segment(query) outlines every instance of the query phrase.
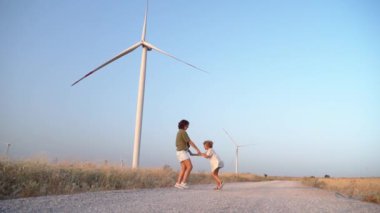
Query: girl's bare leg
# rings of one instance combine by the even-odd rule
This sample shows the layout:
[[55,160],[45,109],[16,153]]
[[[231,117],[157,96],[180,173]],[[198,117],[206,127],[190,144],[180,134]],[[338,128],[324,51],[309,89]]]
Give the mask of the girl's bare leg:
[[219,188],[222,182],[219,177],[218,175],[219,169],[218,167],[217,169],[216,169],[212,172],[212,176],[216,182],[217,183],[217,187]]

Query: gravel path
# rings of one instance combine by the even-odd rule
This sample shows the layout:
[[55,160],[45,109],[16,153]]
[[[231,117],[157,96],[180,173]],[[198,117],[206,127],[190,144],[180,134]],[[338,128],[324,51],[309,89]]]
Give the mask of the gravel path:
[[227,183],[222,191],[212,191],[213,185],[193,185],[190,189],[184,190],[180,190],[175,188],[127,190],[85,193],[70,195],[51,196],[31,198],[7,200],[0,201],[0,212],[117,212],[240,212],[345,212],[380,212],[380,205],[349,199],[335,193],[305,186],[298,182],[286,181],[273,181],[269,182],[241,183]]

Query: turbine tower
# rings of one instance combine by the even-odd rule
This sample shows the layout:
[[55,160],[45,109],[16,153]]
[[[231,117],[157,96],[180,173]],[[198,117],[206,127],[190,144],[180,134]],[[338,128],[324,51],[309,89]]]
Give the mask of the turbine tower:
[[239,148],[242,147],[253,145],[255,144],[250,144],[238,145],[235,141],[225,129],[223,129],[223,130],[229,138],[231,142],[235,145],[236,149],[235,160],[236,161],[235,164],[236,162],[235,169],[235,173],[237,177],[238,175],[238,170],[239,162],[238,158]]
[[9,143],[7,143],[6,156],[8,159],[9,157],[9,152],[11,144]]
[[134,148],[133,155],[132,168],[139,168],[139,160],[140,148],[141,136],[142,120],[143,114],[144,96],[146,69],[147,51],[155,50],[160,53],[170,57],[176,60],[192,67],[200,71],[207,73],[207,72],[197,67],[174,56],[160,49],[149,43],[145,40],[146,34],[147,24],[148,4],[148,0],[147,2],[143,26],[141,40],[136,43],[123,51],[111,59],[102,64],[98,67],[88,73],[78,80],[74,82],[71,86],[73,86],[94,73],[95,72],[111,63],[135,50],[136,49],[141,46],[142,50],[139,84],[138,92],[137,105],[135,126],[134,141]]

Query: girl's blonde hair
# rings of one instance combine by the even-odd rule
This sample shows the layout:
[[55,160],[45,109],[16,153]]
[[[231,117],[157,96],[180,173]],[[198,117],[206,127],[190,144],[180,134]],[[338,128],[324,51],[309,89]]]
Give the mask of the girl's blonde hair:
[[213,147],[213,141],[209,140],[206,140],[206,142],[205,140],[203,144],[208,147],[211,148]]

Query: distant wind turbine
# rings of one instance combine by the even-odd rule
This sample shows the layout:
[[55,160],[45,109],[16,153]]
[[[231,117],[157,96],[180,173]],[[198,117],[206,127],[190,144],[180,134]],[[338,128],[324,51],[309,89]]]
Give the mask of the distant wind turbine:
[[9,152],[11,145],[11,143],[2,143],[7,146],[6,148],[5,155],[8,160],[9,158]]
[[238,169],[239,163],[238,158],[239,148],[242,147],[254,145],[255,144],[250,144],[238,145],[228,132],[224,129],[223,130],[229,138],[234,145],[235,145],[236,149],[236,163],[235,172],[237,176],[238,174]]
[[9,150],[11,145],[9,142],[7,145],[6,154],[7,158],[9,158]]
[[142,32],[141,40],[136,43],[120,53],[114,57],[88,73],[78,80],[71,85],[73,86],[85,78],[91,75],[100,69],[122,57],[128,54],[136,49],[141,46],[142,48],[142,54],[141,61],[138,94],[137,102],[136,119],[135,125],[134,144],[133,159],[132,164],[132,168],[138,168],[139,166],[140,143],[141,139],[141,132],[143,111],[145,83],[146,69],[147,51],[151,51],[153,49],[160,53],[170,57],[176,60],[192,67],[200,71],[207,73],[207,72],[201,69],[170,54],[156,47],[149,43],[145,40],[147,24],[148,2],[147,3],[143,27]]

